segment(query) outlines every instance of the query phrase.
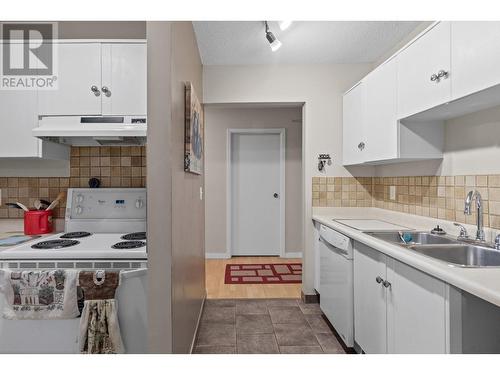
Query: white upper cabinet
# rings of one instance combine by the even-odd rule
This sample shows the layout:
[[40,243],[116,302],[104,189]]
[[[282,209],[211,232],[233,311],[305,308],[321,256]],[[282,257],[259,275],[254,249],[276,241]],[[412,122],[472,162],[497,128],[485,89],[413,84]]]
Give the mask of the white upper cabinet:
[[458,21],[456,22],[451,22],[451,49],[452,69],[453,73],[452,80],[452,99],[457,99],[484,89],[500,84],[500,22],[489,22],[485,21],[475,22],[470,22]]
[[365,162],[365,154],[364,147],[365,143],[364,124],[364,85],[361,81],[357,86],[353,87],[350,91],[345,94],[343,100],[343,164],[348,165],[359,164]]
[[368,161],[388,160],[398,158],[398,128],[396,115],[397,107],[397,67],[396,60],[392,59],[377,68],[366,77],[363,81],[365,93],[365,127],[366,140],[365,159]]
[[77,116],[82,115],[146,115],[146,86],[147,82],[146,71],[147,59],[145,43],[103,43],[99,42],[87,43],[58,43],[58,67],[57,74],[59,87],[55,90],[39,91],[38,114],[43,116],[60,115]]
[[125,44],[103,44],[102,49],[102,85],[101,89],[102,95],[102,111],[103,115],[146,115],[147,79],[146,73],[147,57],[146,44],[136,44],[129,43]]
[[56,48],[57,54],[57,89],[39,91],[38,106],[39,115],[101,115],[101,109],[100,85],[101,81],[101,43],[59,43]]
[[400,53],[398,55],[398,118],[404,118],[425,110],[447,102],[451,99],[451,78],[455,74],[450,69],[451,65],[450,50],[450,32],[451,26],[450,22],[441,22],[429,30]]

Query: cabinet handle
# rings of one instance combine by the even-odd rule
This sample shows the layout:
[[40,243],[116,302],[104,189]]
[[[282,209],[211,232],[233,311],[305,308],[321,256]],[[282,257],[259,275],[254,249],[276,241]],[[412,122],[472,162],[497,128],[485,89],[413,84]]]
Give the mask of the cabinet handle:
[[362,151],[362,149],[363,151],[365,147],[365,143],[364,142],[360,142],[358,145],[358,149]]
[[97,86],[96,85],[92,85],[90,89],[91,89],[91,90],[94,94],[95,96],[99,96],[100,94],[100,92]]
[[387,288],[391,287],[391,283],[386,280],[384,280],[382,284],[385,288]]
[[102,91],[105,95],[107,97],[111,96],[111,92],[107,86],[103,86],[101,89]]
[[377,276],[376,279],[375,279],[378,284],[382,283],[384,280],[379,276]]
[[432,74],[430,78],[430,80],[434,82],[434,81],[438,81],[439,78],[437,74]]
[[440,79],[441,78],[448,78],[448,76],[449,72],[442,70],[441,69],[438,73],[437,77]]

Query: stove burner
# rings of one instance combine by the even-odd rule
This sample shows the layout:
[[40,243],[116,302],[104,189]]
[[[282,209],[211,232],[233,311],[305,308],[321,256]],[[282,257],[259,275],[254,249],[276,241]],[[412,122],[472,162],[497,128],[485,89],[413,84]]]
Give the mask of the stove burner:
[[35,244],[31,246],[31,248],[36,249],[57,249],[61,248],[70,247],[78,244],[81,242],[74,240],[50,240],[46,241],[43,241]]
[[117,249],[133,249],[142,247],[146,246],[146,243],[142,241],[122,241],[124,242],[119,242],[111,246],[112,248]]
[[59,238],[62,238],[67,239],[80,238],[87,237],[92,235],[92,233],[83,231],[79,231],[77,232],[70,232],[66,233]]
[[146,240],[146,232],[133,232],[135,233],[130,233],[122,236],[121,239],[128,240]]

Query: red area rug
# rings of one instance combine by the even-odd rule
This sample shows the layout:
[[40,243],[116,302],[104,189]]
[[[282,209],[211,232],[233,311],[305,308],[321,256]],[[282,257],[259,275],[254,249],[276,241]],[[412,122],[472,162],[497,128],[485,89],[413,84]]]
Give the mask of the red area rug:
[[283,263],[281,264],[227,264],[225,272],[225,284],[274,284],[297,283],[301,283],[302,277],[302,263]]

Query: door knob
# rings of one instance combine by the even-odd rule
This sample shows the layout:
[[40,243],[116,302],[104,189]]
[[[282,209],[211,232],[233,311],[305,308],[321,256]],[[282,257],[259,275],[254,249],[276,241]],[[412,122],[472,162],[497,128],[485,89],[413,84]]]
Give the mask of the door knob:
[[90,89],[91,89],[91,90],[94,94],[95,96],[99,96],[100,94],[100,92],[97,86],[96,85],[92,85]]
[[103,86],[101,89],[102,91],[105,95],[107,97],[111,96],[111,92],[107,86]]
[[387,288],[391,287],[391,283],[386,280],[384,280],[382,284],[385,288]]
[[376,277],[376,282],[379,283],[379,284],[383,282],[383,279],[379,276]]
[[434,82],[434,81],[438,81],[438,75],[436,74],[432,74],[430,78],[430,80]]
[[273,196],[274,198],[278,198],[279,196],[279,194],[278,193],[274,193]]

